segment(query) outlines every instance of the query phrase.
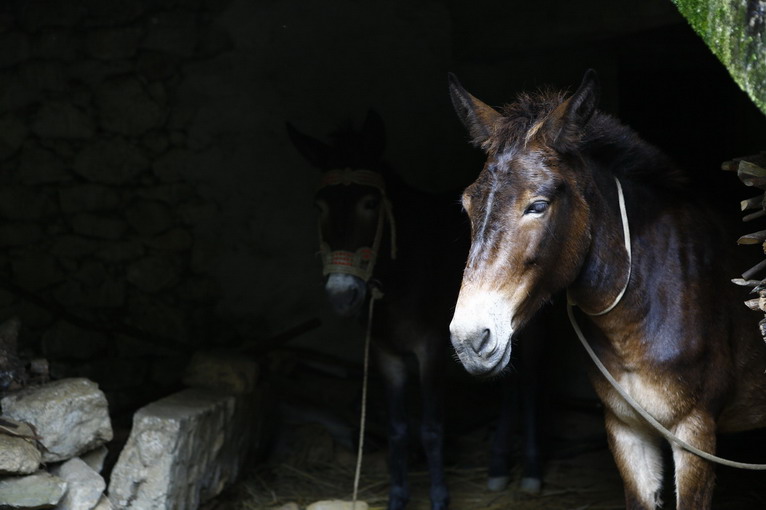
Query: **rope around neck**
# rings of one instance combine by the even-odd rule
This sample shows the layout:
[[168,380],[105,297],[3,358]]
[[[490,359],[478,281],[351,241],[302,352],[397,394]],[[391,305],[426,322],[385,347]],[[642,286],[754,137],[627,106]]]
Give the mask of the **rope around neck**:
[[352,504],[352,510],[356,510],[356,506],[359,482],[361,473],[366,416],[367,393],[369,364],[369,352],[371,340],[371,331],[373,316],[374,302],[384,296],[377,286],[370,285],[371,293],[368,311],[368,321],[366,331],[365,345],[364,350],[362,395],[359,438],[358,441],[358,448],[353,489]]
[[[650,414],[629,394],[625,391],[600,360],[587,341],[574,316],[573,307],[576,303],[572,299],[567,291],[568,302],[567,311],[570,322],[578,338],[598,369],[617,392],[629,405],[667,440],[700,457],[709,461],[727,466],[741,469],[758,470],[766,470],[766,464],[756,464],[737,462],[722,458],[701,450],[687,443],[668,430]],[[583,312],[591,316],[601,316],[611,311],[621,300],[627,289],[631,274],[632,259],[629,227],[622,187],[619,180],[615,178],[617,184],[625,247],[628,255],[629,270],[625,285],[612,304],[604,310],[598,313]]]
[[[581,308],[586,315],[595,316],[599,316],[607,314],[614,309],[623,297],[628,287],[630,281],[632,270],[632,254],[630,232],[623,190],[620,181],[615,177],[618,193],[618,198],[623,230],[624,245],[627,254],[628,266],[628,273],[624,285],[622,289],[610,306],[599,312],[595,313],[591,313]],[[567,298],[569,303],[576,304],[568,291]]]

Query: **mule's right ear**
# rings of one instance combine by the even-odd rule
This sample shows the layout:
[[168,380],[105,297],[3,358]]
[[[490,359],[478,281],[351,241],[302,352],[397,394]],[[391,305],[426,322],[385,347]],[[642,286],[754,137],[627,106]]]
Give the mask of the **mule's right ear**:
[[502,117],[496,110],[474,97],[463,88],[454,74],[448,73],[450,96],[457,115],[468,130],[474,145],[481,146],[492,134],[494,125],[498,119]]
[[330,147],[323,142],[299,131],[288,122],[286,122],[286,127],[289,138],[300,154],[313,166],[325,171],[329,161],[330,151]]

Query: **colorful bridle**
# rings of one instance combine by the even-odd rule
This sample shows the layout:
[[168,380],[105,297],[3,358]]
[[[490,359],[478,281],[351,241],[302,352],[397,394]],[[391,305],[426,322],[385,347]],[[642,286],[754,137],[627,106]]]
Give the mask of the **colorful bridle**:
[[388,219],[391,236],[391,258],[396,259],[395,227],[391,204],[386,195],[385,182],[381,174],[370,170],[353,170],[349,168],[326,171],[323,175],[318,190],[328,186],[349,185],[354,184],[376,188],[381,194],[376,231],[372,246],[363,246],[354,251],[334,250],[324,241],[322,234],[321,223],[319,229],[320,252],[323,266],[323,275],[334,273],[340,273],[354,275],[367,282],[371,279],[375,264],[377,259],[384,228],[384,219]]

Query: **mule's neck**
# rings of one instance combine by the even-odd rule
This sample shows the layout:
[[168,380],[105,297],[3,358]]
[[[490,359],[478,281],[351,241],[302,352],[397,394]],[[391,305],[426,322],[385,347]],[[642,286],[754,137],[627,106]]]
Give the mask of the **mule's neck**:
[[[624,221],[629,223],[630,213],[629,197],[625,197],[625,211],[621,211],[619,186],[612,174],[605,172],[594,173],[594,178],[586,198],[590,207],[590,218],[589,225],[591,242],[579,275],[568,290],[570,296],[585,313],[594,317],[606,317],[623,304],[624,295],[630,293],[631,265],[631,255],[625,239]],[[628,195],[628,191],[622,190],[623,196]]]

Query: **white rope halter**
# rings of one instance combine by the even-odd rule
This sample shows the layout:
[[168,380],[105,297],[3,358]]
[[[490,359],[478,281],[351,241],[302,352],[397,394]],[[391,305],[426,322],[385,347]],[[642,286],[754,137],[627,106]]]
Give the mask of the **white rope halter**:
[[381,174],[370,170],[353,170],[349,168],[326,171],[323,175],[318,189],[330,186],[356,184],[376,188],[381,192],[381,201],[378,213],[378,222],[372,246],[362,246],[355,251],[339,250],[333,250],[322,238],[321,223],[319,229],[320,252],[323,265],[323,275],[334,273],[341,273],[354,275],[366,282],[370,280],[377,259],[383,232],[384,220],[388,219],[391,237],[391,258],[396,259],[396,243],[395,226],[391,203],[386,195],[385,182]]

